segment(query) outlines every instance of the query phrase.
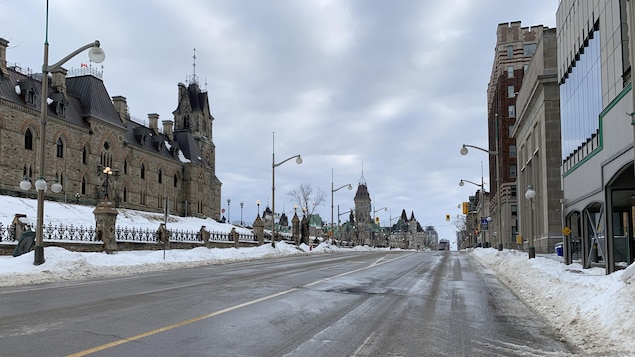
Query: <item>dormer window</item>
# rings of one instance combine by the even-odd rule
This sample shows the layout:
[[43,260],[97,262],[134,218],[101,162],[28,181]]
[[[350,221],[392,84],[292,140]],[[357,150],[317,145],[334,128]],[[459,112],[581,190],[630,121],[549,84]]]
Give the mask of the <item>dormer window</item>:
[[35,92],[33,89],[29,89],[26,93],[25,98],[26,103],[31,104],[35,104]]
[[55,108],[55,113],[58,115],[63,116],[65,112],[65,106],[63,102],[57,102]]

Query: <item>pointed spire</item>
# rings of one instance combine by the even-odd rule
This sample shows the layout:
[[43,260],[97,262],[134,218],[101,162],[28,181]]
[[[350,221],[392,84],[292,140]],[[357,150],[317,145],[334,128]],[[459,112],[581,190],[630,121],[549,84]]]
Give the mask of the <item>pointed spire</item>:
[[363,162],[362,163],[362,171],[359,183],[359,185],[363,185],[366,186],[366,182],[364,177]]

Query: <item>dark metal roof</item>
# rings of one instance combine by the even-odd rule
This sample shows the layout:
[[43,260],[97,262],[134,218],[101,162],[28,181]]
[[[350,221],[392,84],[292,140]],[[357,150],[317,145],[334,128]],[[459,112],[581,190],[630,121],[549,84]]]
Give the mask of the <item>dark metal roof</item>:
[[[61,101],[65,103],[65,109],[62,115],[55,114],[54,105],[49,105],[48,112],[48,117],[54,117],[80,127],[88,128],[90,126],[86,119],[90,117],[107,122],[121,128],[126,128],[115,110],[107,91],[102,81],[91,75],[66,78],[67,92],[66,100],[63,100],[63,94],[55,91],[49,87],[48,97],[56,101]],[[9,67],[9,78],[0,78],[0,97],[21,106],[30,107],[37,111],[41,111],[41,82],[42,74],[28,75],[23,74]],[[34,90],[37,99],[31,104],[25,103],[24,96],[27,90]],[[20,86],[21,96],[16,91],[16,86]]]
[[156,133],[150,128],[130,120],[124,138],[126,145],[130,145],[145,149],[159,154],[167,158],[178,160],[178,144],[170,140],[168,136],[162,133]]
[[201,150],[195,138],[192,133],[182,130],[173,132],[174,141],[178,143],[178,146],[186,159],[190,160],[192,163],[201,164],[205,166],[210,166],[205,161],[205,160],[202,156]]
[[116,111],[109,95],[104,85],[102,80],[91,75],[84,75],[82,76],[66,78],[67,91],[68,95],[74,97],[78,98],[81,104],[80,112],[83,117],[92,117],[109,123],[119,127],[126,128],[119,115]]
[[200,88],[199,88],[197,83],[191,83],[188,88],[190,104],[192,112],[203,111],[208,99],[207,96],[207,92],[201,92]]

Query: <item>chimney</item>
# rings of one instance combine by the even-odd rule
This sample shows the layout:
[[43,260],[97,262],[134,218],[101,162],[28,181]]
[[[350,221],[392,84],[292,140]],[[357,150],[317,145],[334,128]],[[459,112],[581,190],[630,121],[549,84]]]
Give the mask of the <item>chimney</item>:
[[10,42],[3,38],[0,38],[0,73],[3,77],[7,77],[8,75],[7,63],[6,58],[6,50],[8,46],[9,43]]
[[156,133],[158,133],[158,124],[159,114],[154,113],[150,113],[149,115],[148,113],[149,127],[149,128],[155,132]]
[[163,133],[171,140],[173,140],[173,121],[169,120],[163,120],[162,123],[163,129]]
[[120,96],[115,96],[113,97],[112,98],[113,104],[117,113],[124,124],[127,124],[129,117],[127,102],[127,101],[126,97]]
[[67,70],[63,68],[59,68],[51,72],[52,76],[52,86],[56,93],[57,92],[61,92],[66,98],[66,80]]

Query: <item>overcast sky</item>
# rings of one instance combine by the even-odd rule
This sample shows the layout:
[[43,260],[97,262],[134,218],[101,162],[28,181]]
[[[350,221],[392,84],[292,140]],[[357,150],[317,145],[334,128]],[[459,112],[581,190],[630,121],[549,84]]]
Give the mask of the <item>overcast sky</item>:
[[[48,37],[51,64],[86,43],[99,39],[106,54],[103,79],[110,96],[126,96],[132,117],[145,122],[148,113],[159,113],[159,120],[169,120],[177,106],[177,83],[186,82],[194,72],[193,57],[196,53],[195,72],[202,88],[208,91],[213,117],[213,140],[216,146],[216,173],[222,184],[222,207],[227,211],[227,198],[231,199],[229,216],[232,221],[241,220],[240,202],[244,202],[243,221],[253,222],[256,215],[256,199],[261,201],[261,211],[271,200],[271,173],[273,135],[274,131],[276,162],[300,153],[304,161],[300,166],[291,161],[276,168],[276,210],[293,216],[293,202],[287,192],[306,182],[326,193],[326,201],[316,210],[327,222],[331,220],[331,172],[335,188],[351,183],[353,191],[342,189],[334,194],[335,215],[353,208],[353,198],[363,172],[375,210],[386,207],[390,210],[377,212],[383,226],[404,209],[423,225],[434,225],[442,238],[455,238],[454,218],[462,212],[456,206],[479,188],[472,185],[458,186],[460,178],[480,183],[482,168],[488,191],[487,154],[472,150],[466,157],[458,154],[462,143],[487,147],[487,116],[486,91],[494,57],[497,24],[520,20],[523,26],[544,25],[554,28],[558,0],[515,1],[503,0],[453,0],[435,1],[413,0],[184,0],[178,1],[50,0]],[[45,36],[46,2],[0,0],[0,36],[10,41],[6,60],[40,73]],[[65,64],[66,69],[78,68],[89,60],[84,53]],[[445,222],[445,214],[451,214],[452,222]]]

